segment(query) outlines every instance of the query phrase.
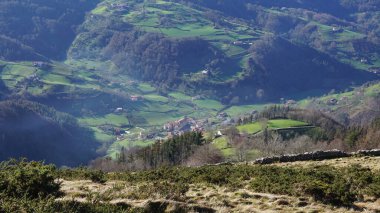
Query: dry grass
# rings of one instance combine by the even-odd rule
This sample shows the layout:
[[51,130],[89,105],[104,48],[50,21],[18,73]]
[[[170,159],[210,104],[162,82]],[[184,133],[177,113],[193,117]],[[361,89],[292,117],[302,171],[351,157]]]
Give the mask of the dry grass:
[[330,160],[316,161],[304,161],[285,163],[278,163],[273,165],[282,166],[292,166],[309,167],[321,165],[326,165],[336,167],[346,167],[352,165],[358,164],[362,166],[363,167],[368,168],[374,171],[379,171],[380,169],[380,157],[370,157],[366,156],[368,157],[356,157],[342,158]]
[[[361,208],[367,212],[380,212],[380,201],[372,198],[364,198],[363,201],[355,203],[358,209],[339,208],[317,202],[311,198],[307,197],[296,197],[281,195],[257,193],[249,189],[248,185],[235,191],[230,188],[209,184],[191,184],[188,190],[181,199],[169,198],[165,195],[154,192],[152,193],[149,188],[152,183],[133,183],[122,181],[109,181],[104,184],[99,184],[84,180],[78,181],[62,181],[62,190],[66,195],[59,200],[74,200],[82,202],[108,202],[114,204],[127,204],[136,207],[145,207],[152,203],[161,203],[165,204],[167,210],[185,207],[189,209],[194,209],[201,208],[212,209],[218,212],[342,212],[359,212]],[[343,167],[357,164],[375,170],[380,170],[380,157],[352,157],[339,159],[319,161],[284,163],[275,164],[278,166],[297,167],[305,168],[320,165],[328,165],[338,167]]]
[[[241,189],[234,191],[227,188],[215,186],[197,185],[191,185],[190,190],[186,193],[184,201],[181,202],[167,199],[161,195],[153,194],[149,197],[142,199],[131,198],[131,194],[135,193],[140,190],[139,186],[120,181],[116,182],[108,182],[105,184],[96,184],[89,181],[63,181],[62,189],[67,195],[59,200],[75,200],[81,202],[94,202],[94,199],[99,202],[108,202],[114,204],[118,204],[122,203],[130,205],[134,207],[145,207],[151,202],[168,203],[167,210],[170,208],[176,208],[176,206],[197,207],[204,207],[213,209],[217,212],[342,212],[357,212],[352,209],[338,208],[316,202],[312,198],[294,197],[289,196],[260,193],[256,193],[247,189]],[[357,206],[373,210],[379,210],[380,200],[376,201],[369,201],[357,203]],[[94,194],[98,197],[95,199]]]

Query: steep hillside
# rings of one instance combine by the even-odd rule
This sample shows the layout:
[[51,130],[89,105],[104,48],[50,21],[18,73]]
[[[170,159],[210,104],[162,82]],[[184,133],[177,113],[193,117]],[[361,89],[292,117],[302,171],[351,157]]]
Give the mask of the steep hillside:
[[[39,54],[43,55],[47,58],[56,59],[61,59],[65,58],[66,51],[75,37],[75,28],[82,23],[85,12],[95,6],[97,1],[81,1],[75,0],[63,1],[55,0],[46,2],[35,0],[28,1],[18,0],[6,0],[0,2],[0,36],[12,39],[19,44],[19,48],[8,45],[3,47],[1,52],[0,57],[4,59],[15,60],[36,60],[35,54]],[[23,46],[29,47],[29,54],[20,54],[19,49],[25,49]]]
[[[354,14],[365,11],[374,15],[377,5],[370,2],[356,3],[349,5],[344,2],[336,1],[332,2],[334,12],[318,3],[289,1],[279,3],[272,1],[240,1],[236,3],[231,1],[155,1],[151,2],[117,1],[108,0],[99,4],[82,26],[79,34],[69,52],[71,58],[77,60],[101,60],[110,59],[121,73],[151,83],[163,89],[169,85],[174,89],[181,89],[190,94],[204,93],[227,104],[232,103],[260,102],[277,100],[281,97],[305,97],[311,94],[320,95],[333,89],[344,90],[354,82],[359,84],[377,77],[359,71],[359,69],[369,71],[377,68],[378,64],[376,33],[372,36],[369,32],[358,26],[359,19],[343,16],[344,11]],[[296,81],[291,76],[304,76]],[[316,13],[317,8],[327,14]],[[372,29],[376,31],[376,26],[365,26]],[[338,85],[337,80],[344,83]]]
[[268,98],[279,98],[288,96],[293,93],[301,93],[301,91],[328,91],[332,89],[343,90],[354,83],[358,85],[373,79],[373,75],[355,69],[334,59],[326,54],[301,44],[295,44],[280,38],[265,38],[256,42],[250,49],[254,64],[251,68],[257,72],[252,76],[262,78],[261,83],[263,87],[269,91],[267,95]]
[[49,163],[53,163],[57,165],[76,166],[87,163],[96,156],[96,151],[97,143],[92,134],[89,130],[78,125],[77,120],[66,114],[61,113],[43,105],[27,101],[6,101],[0,103],[0,160],[6,160],[9,158],[18,158],[25,157],[31,160],[43,160]]

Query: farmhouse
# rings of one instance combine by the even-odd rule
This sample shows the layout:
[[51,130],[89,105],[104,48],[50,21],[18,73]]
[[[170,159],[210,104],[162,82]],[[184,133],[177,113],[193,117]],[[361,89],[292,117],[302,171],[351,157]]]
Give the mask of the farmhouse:
[[209,73],[210,72],[206,69],[200,72],[204,75],[208,75]]
[[328,106],[329,105],[336,105],[338,102],[338,100],[334,98],[330,99],[327,101]]
[[294,100],[287,100],[285,104],[286,106],[295,105],[298,103]]
[[176,121],[166,123],[163,127],[164,130],[171,133],[172,134],[177,135],[179,135],[184,134],[180,132],[197,131],[204,131],[204,125],[205,123],[201,121],[198,122],[196,121],[192,118],[185,117]]
[[229,117],[227,116],[229,115],[225,112],[220,112],[222,113],[219,113],[217,117],[221,119]]
[[201,100],[201,96],[199,95],[192,97],[192,101],[199,100]]
[[341,27],[337,26],[333,26],[332,29],[332,31],[336,33],[343,32],[343,29]]
[[136,95],[132,95],[131,97],[130,95],[130,100],[134,102],[144,99],[142,98],[144,97]]
[[123,108],[119,107],[120,108],[116,108],[114,112],[117,113],[122,113],[123,112]]
[[241,41],[234,41],[233,44],[236,45],[242,45],[245,44]]
[[218,138],[223,136],[222,132],[220,130],[216,133],[215,133],[214,137],[217,138]]
[[203,132],[204,131],[204,127],[200,124],[196,123],[196,124],[191,126],[191,131],[196,132]]
[[111,6],[112,9],[116,9],[121,10],[128,9],[128,4],[124,3],[112,3]]
[[34,67],[43,68],[47,67],[47,63],[40,61],[37,61],[33,62],[33,65]]

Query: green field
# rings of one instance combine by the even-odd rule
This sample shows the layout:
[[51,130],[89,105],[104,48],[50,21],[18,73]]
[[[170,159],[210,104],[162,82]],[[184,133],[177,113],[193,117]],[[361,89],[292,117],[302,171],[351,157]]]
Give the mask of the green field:
[[109,125],[120,126],[118,127],[122,126],[129,125],[129,122],[125,115],[108,114],[108,115],[101,117],[90,117],[80,118],[79,120],[80,122],[90,126],[97,126],[109,124]]
[[170,96],[176,99],[183,101],[191,101],[192,99],[192,97],[184,94],[183,93],[173,92],[174,93],[169,93],[169,97]]
[[91,128],[94,132],[95,139],[99,141],[104,143],[111,142],[115,140],[115,137],[105,133],[100,129],[96,127],[91,127]]
[[156,91],[156,89],[150,85],[145,83],[140,83],[137,88],[142,92],[145,93],[151,93]]
[[167,103],[168,102],[168,98],[163,96],[152,94],[148,95],[144,95],[143,97],[145,97],[143,98],[150,101],[159,102]]
[[235,148],[232,148],[228,146],[228,143],[227,138],[223,137],[219,137],[213,141],[213,145],[221,151],[224,157],[228,158],[232,157],[235,153],[236,152]]
[[[299,121],[292,120],[286,119],[277,119],[273,120],[270,120],[266,123],[269,129],[278,129],[294,127],[298,127],[307,125],[307,123]],[[239,126],[236,128],[241,132],[250,134],[254,134],[259,132],[263,129],[262,125],[265,125],[265,122],[259,123],[261,122],[254,122],[256,123],[252,123]]]
[[[234,157],[236,153],[236,149],[228,145],[228,140],[226,136],[222,136],[213,140],[212,144],[218,149],[222,152],[223,156],[229,159],[233,158]],[[298,127],[307,125],[307,123],[299,121],[286,119],[276,119],[274,120],[268,120],[267,123],[269,129],[280,129],[285,128]],[[240,133],[254,134],[259,133],[262,129],[262,124],[259,122],[255,122],[253,123],[242,125],[237,127]],[[249,159],[254,159],[260,156],[261,156],[259,151],[255,150],[246,150],[247,152],[247,156],[245,156]]]
[[237,128],[240,132],[250,134],[254,134],[260,132],[262,129],[262,127],[260,123],[256,122],[255,123],[247,124],[239,126]]
[[107,6],[100,6],[91,11],[92,14],[100,15],[105,13],[106,11],[107,13]]
[[198,107],[206,109],[215,110],[219,111],[220,110],[225,107],[224,106],[224,105],[219,102],[219,101],[207,99],[208,100],[195,100],[194,102]]
[[[230,57],[237,61],[244,61],[249,49],[249,43],[261,37],[265,32],[262,31],[240,21],[225,19],[226,24],[222,27],[216,26],[213,21],[206,17],[203,10],[188,6],[183,4],[167,1],[159,1],[139,3],[134,1],[127,1],[129,9],[123,11],[122,20],[134,26],[147,32],[153,32],[163,34],[168,37],[175,38],[181,38],[198,37],[208,41],[214,46],[224,52]],[[241,72],[246,64],[237,69],[225,70],[218,77],[213,79],[213,81],[231,80],[232,81],[241,77]],[[104,13],[105,8],[104,4],[100,4],[93,12],[99,15],[107,16],[112,15],[112,8],[110,13]],[[245,47],[233,44],[238,41],[245,41]],[[198,81],[200,79],[193,76],[193,80]],[[200,70],[189,70],[194,73]],[[115,9],[115,13],[119,14],[120,12]],[[109,4],[116,1],[107,1]]]
[[123,140],[114,142],[110,147],[107,152],[107,154],[109,157],[116,158],[116,156],[120,151],[120,150],[123,146],[124,148],[133,147],[144,147],[153,144],[154,142],[153,140],[145,141],[137,140],[125,139]]

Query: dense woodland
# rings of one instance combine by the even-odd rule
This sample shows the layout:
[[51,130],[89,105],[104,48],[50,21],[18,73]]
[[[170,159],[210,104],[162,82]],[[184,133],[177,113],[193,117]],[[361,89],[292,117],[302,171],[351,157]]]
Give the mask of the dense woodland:
[[87,162],[97,156],[96,149],[98,145],[91,131],[83,127],[79,126],[75,118],[67,114],[58,112],[52,108],[36,103],[22,100],[0,101],[0,159],[5,160],[12,158],[17,158],[24,157],[37,160],[44,160],[48,163],[52,163],[62,166],[77,166],[81,164],[87,164]]
[[85,12],[96,5],[97,1],[82,0],[80,1],[75,0],[61,1],[57,0],[49,1],[30,0],[26,1],[22,0],[6,0],[0,2],[0,31],[1,45],[0,58],[12,60],[32,60],[41,59],[42,54],[45,58],[58,59],[65,58],[66,51],[75,37],[76,33],[76,27],[80,25],[83,21]]
[[[225,87],[225,91],[221,88],[220,97],[223,93],[224,101],[232,100],[235,97],[240,97],[239,101],[250,100],[262,101],[265,100],[275,100],[293,93],[298,93],[301,91],[309,90],[320,91],[320,93],[334,89],[342,91],[353,83],[359,85],[369,80],[377,78],[373,75],[356,70],[349,66],[340,62],[326,54],[318,51],[302,44],[293,43],[281,38],[268,36],[261,39],[255,42],[250,49],[252,57],[248,62],[248,68],[244,79],[239,82],[235,82],[229,87]],[[231,88],[234,85],[239,85],[239,87]],[[252,90],[257,92],[252,93]]]
[[178,82],[180,76],[195,70],[200,71],[207,67],[212,63],[223,60],[223,55],[218,50],[214,48],[207,42],[201,39],[174,39],[166,38],[159,34],[146,33],[135,31],[114,34],[109,43],[105,49],[105,55],[112,56],[112,60],[122,69],[126,69],[130,75],[143,80],[157,82],[170,85],[176,81]]

